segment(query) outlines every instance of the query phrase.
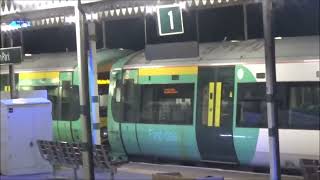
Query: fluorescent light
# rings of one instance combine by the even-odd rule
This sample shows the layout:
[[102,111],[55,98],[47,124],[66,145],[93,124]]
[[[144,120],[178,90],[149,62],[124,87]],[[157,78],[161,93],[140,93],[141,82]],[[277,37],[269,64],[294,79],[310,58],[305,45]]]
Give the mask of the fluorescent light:
[[276,37],[273,39],[280,40],[283,38],[281,37]]
[[65,22],[67,23],[71,23],[69,24],[74,23],[75,23],[76,19],[75,16],[67,16],[69,17],[65,17]]
[[31,57],[33,55],[31,54],[23,54],[27,57]]
[[238,40],[231,40],[232,43],[237,43],[241,41]]
[[213,66],[220,66],[235,65],[243,65],[246,63],[240,62],[234,62],[232,63],[212,63],[208,65]]
[[320,60],[318,59],[311,59],[307,60],[304,60],[304,62],[319,62]]
[[186,9],[186,1],[182,2],[183,1],[179,2],[179,5],[181,9]]

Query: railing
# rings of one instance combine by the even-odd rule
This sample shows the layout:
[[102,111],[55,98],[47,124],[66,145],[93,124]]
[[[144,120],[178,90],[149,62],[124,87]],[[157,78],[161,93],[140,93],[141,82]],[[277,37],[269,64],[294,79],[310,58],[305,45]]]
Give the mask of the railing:
[[320,178],[320,165],[319,160],[313,160],[305,159],[301,159],[300,162],[300,164],[304,178],[306,180],[319,180]]

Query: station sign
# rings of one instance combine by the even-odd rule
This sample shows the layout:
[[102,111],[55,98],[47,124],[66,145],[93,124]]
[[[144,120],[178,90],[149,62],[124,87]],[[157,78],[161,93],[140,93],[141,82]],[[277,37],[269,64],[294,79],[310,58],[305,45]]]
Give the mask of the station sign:
[[184,32],[183,22],[182,9],[180,5],[178,4],[173,4],[171,5],[161,5],[157,7],[157,13],[158,27],[159,35],[162,36],[172,35],[179,34],[183,34]]
[[22,62],[22,52],[21,47],[11,47],[9,48],[1,48],[0,51],[0,65],[13,64],[18,64]]

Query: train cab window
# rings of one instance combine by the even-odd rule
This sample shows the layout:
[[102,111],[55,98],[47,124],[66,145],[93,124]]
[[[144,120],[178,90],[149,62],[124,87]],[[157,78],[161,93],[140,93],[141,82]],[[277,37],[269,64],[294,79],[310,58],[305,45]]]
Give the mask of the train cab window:
[[[320,123],[319,114],[320,116],[320,89],[319,82],[279,82],[277,85],[277,93],[276,97],[279,128],[288,129],[302,129],[315,130],[319,129]],[[265,83],[244,83],[238,85],[238,101],[237,122],[237,126],[244,127],[254,127],[267,128],[267,121],[265,97]]]
[[141,93],[143,95],[141,102],[142,103],[141,110],[140,122],[144,123],[165,124],[192,124],[193,114],[194,84],[165,84],[163,85],[159,84],[156,85],[143,85]]
[[133,79],[126,79],[124,82],[124,117],[123,121],[128,122],[137,122],[137,121],[139,117],[139,107],[140,101],[139,103],[140,97],[140,86],[137,84],[135,84]]

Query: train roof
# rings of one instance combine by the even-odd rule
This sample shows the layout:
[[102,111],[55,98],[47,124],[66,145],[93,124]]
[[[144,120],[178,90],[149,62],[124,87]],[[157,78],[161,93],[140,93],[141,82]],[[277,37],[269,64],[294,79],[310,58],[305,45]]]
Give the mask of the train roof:
[[[229,41],[205,43],[199,43],[199,57],[195,58],[177,59],[153,60],[152,61],[146,60],[144,52],[143,50],[138,53],[126,64],[124,68],[154,67],[161,66],[202,65],[224,65],[242,63],[264,63],[264,39],[252,39],[245,41]],[[276,58],[276,62],[291,62],[305,60],[319,60],[319,36],[302,36],[300,37],[285,37],[275,40]]]
[[[32,54],[32,56],[25,56],[23,63],[14,65],[15,71],[17,73],[21,72],[25,72],[48,71],[73,71],[77,66],[77,57],[76,52],[61,52],[57,53],[50,53]],[[97,57],[96,62],[99,64],[103,64],[108,63],[114,60],[128,55],[133,51],[128,50],[118,49],[98,49],[97,52]],[[8,69],[7,65],[0,66],[1,70],[1,74],[8,74]]]

